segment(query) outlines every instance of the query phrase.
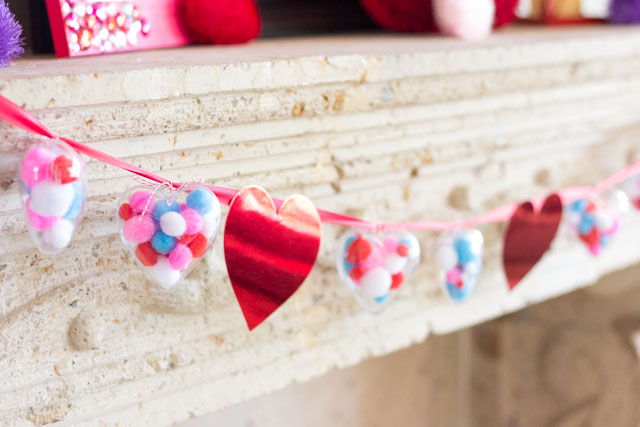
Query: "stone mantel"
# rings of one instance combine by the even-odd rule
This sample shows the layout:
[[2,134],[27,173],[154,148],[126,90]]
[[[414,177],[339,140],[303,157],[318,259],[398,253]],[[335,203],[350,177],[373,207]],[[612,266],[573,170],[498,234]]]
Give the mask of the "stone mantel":
[[[196,178],[233,188],[258,183],[278,197],[302,191],[320,207],[375,220],[461,219],[507,202],[547,193],[557,187],[590,184],[640,158],[640,28],[592,26],[544,29],[536,27],[513,28],[474,44],[440,37],[380,35],[263,40],[241,47],[195,47],[62,60],[46,58],[25,59],[0,72],[0,93],[30,110],[54,132],[83,142],[177,181]],[[424,340],[427,336],[461,329],[592,283],[603,274],[639,262],[640,215],[627,214],[623,230],[602,257],[594,258],[564,229],[549,254],[514,292],[508,293],[499,262],[503,224],[481,227],[486,239],[485,271],[472,299],[463,304],[450,303],[441,292],[433,260],[437,234],[417,232],[424,254],[421,266],[393,304],[377,317],[364,313],[335,274],[333,244],[343,229],[324,225],[322,250],[312,275],[289,302],[254,332],[248,333],[226,277],[220,238],[208,258],[173,292],[160,291],[137,269],[115,232],[115,199],[136,181],[123,171],[89,160],[89,190],[86,215],[72,245],[56,258],[43,257],[33,249],[20,215],[15,176],[18,159],[32,137],[1,124],[0,153],[0,421],[8,426],[57,422],[92,425],[166,425],[198,415]]]

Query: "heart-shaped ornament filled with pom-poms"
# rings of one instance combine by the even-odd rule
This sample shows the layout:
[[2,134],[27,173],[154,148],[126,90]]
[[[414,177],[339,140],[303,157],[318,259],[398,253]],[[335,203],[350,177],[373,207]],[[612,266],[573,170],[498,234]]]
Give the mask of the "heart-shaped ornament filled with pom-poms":
[[28,230],[36,247],[47,255],[55,255],[61,252],[70,242],[83,213],[87,182],[84,163],[81,157],[70,147],[60,140],[48,139],[33,145],[26,153],[22,161],[19,172],[19,188]]
[[576,200],[568,205],[565,216],[568,226],[576,233],[578,237],[586,246],[592,255],[597,256],[608,246],[619,228],[622,213],[628,209],[629,202],[627,196],[621,190],[611,190],[601,194],[595,194],[587,198]]
[[119,199],[116,218],[120,235],[125,245],[151,279],[163,288],[168,290],[173,288],[185,277],[189,274],[214,243],[220,227],[221,211],[219,200],[208,188],[200,185],[188,185],[176,190],[166,190],[164,186],[151,189],[147,186],[139,186],[130,189]]
[[482,270],[483,262],[483,235],[478,229],[458,229],[453,231],[442,234],[438,242],[438,249],[436,257],[440,278],[444,291],[450,299],[456,302],[462,302],[469,298],[474,289]]
[[415,271],[420,259],[420,248],[419,243],[415,236],[408,232],[398,233],[379,233],[350,230],[343,235],[338,241],[336,262],[339,275],[363,307],[368,311],[374,313],[380,312],[392,299],[396,291],[400,289],[410,275]]

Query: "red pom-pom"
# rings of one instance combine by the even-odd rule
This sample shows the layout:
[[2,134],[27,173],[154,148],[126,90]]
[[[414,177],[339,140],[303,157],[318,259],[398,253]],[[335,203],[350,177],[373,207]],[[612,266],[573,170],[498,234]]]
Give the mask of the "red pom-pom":
[[493,27],[496,28],[503,26],[510,23],[514,21],[516,17],[515,11],[519,0],[495,0],[495,15]]
[[349,276],[352,280],[357,281],[361,279],[364,274],[364,269],[360,266],[355,266],[349,271]]
[[391,289],[398,289],[402,284],[404,280],[404,276],[402,272],[398,272],[398,273],[392,275],[392,280]]
[[131,207],[129,203],[124,203],[119,207],[118,214],[124,221],[130,220],[129,219],[133,216],[133,212]]
[[397,250],[397,254],[402,257],[408,257],[410,253],[410,249],[408,245],[404,244],[399,244]]
[[150,242],[144,242],[146,243],[139,244],[135,250],[135,254],[139,261],[145,266],[152,266],[156,264],[158,258],[158,254],[152,247]]
[[363,262],[368,258],[371,253],[372,249],[372,245],[368,240],[361,237],[359,237],[351,242],[347,250],[346,260],[351,263],[355,263],[355,264]]
[[195,42],[209,44],[231,44],[248,42],[258,36],[261,26],[259,12],[254,0],[180,0],[180,17],[189,38]]
[[199,233],[191,237],[193,237],[188,245],[188,247],[191,251],[193,258],[198,258],[204,255],[207,249],[208,239],[202,234]]
[[59,155],[54,161],[53,166],[53,171],[54,181],[63,184],[67,184],[76,181],[78,178],[72,175],[73,160],[63,155]]

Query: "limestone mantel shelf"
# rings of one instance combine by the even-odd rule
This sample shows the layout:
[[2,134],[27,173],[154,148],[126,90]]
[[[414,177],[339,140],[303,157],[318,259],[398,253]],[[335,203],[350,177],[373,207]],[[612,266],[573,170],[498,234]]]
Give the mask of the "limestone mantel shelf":
[[[640,157],[640,29],[592,26],[548,29],[525,27],[510,29],[474,44],[438,37],[383,35],[266,40],[240,47],[196,47],[63,60],[26,59],[0,73],[0,93],[28,108],[56,133],[80,140],[174,180],[200,179],[234,188],[257,183],[279,196],[302,191],[320,207],[376,220],[457,219],[501,204],[545,193],[557,187],[592,183]],[[32,140],[23,133],[2,124],[0,143],[0,420],[10,426],[61,421],[91,425],[166,425],[304,380],[423,340],[430,334],[458,330],[589,284],[604,274],[638,262],[639,216],[627,214],[623,231],[601,257],[593,258],[564,230],[546,258],[514,292],[507,292],[499,262],[503,224],[482,227],[486,240],[485,273],[472,298],[465,304],[451,304],[440,291],[433,260],[435,233],[417,233],[424,249],[423,263],[395,302],[378,317],[363,313],[337,277],[333,264],[333,244],[342,229],[325,225],[321,253],[313,273],[298,293],[265,324],[248,334],[226,277],[220,239],[212,252],[178,289],[166,293],[151,285],[137,269],[115,233],[114,204],[119,194],[136,183],[123,171],[88,161],[90,184],[86,216],[71,247],[55,259],[34,252],[21,219],[14,175],[20,153]]]

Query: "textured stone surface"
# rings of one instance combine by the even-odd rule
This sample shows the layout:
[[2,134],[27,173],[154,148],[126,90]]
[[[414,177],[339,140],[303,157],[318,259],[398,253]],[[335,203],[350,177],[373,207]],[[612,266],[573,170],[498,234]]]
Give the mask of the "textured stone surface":
[[[468,216],[506,202],[541,194],[559,186],[589,184],[639,158],[638,142],[640,91],[640,30],[592,27],[559,30],[515,29],[482,42],[468,44],[443,38],[389,36],[263,41],[245,47],[168,50],[66,60],[25,60],[0,74],[0,93],[25,106],[58,134],[78,139],[175,180],[198,179],[235,187],[257,183],[279,196],[302,191],[320,207],[377,220],[451,219]],[[2,124],[0,128],[0,407],[0,418],[12,424],[56,421],[164,425],[206,412],[382,354],[422,341],[430,332],[441,333],[460,329],[591,283],[606,272],[627,266],[640,258],[633,248],[640,232],[639,217],[627,216],[624,230],[604,255],[594,261],[566,231],[555,242],[553,251],[516,290],[508,295],[499,265],[501,225],[482,227],[487,243],[485,272],[472,300],[462,306],[449,303],[441,293],[432,261],[436,234],[418,233],[425,256],[421,267],[391,307],[376,318],[362,313],[334,272],[332,246],[342,229],[325,225],[321,253],[313,273],[297,294],[263,326],[248,334],[225,274],[220,243],[180,288],[167,293],[150,284],[134,264],[115,233],[114,202],[127,187],[138,184],[125,172],[94,162],[88,162],[90,184],[86,216],[71,247],[54,259],[34,252],[20,215],[15,176],[19,155],[33,139]]]

